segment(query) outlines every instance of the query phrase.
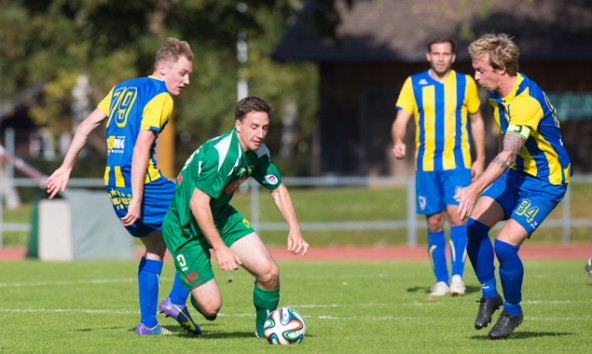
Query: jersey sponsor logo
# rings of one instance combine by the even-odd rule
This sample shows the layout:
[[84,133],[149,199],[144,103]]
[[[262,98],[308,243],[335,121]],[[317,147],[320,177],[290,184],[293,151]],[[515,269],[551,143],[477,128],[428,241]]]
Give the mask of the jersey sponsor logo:
[[270,184],[271,185],[276,185],[278,182],[278,178],[276,176],[272,175],[266,175],[264,178],[266,182]]
[[109,152],[110,153],[123,153],[124,147],[125,149],[125,136],[109,136],[107,139],[107,144]]
[[186,275],[185,274],[185,279],[187,283],[191,283],[197,280],[198,278],[198,276],[196,272],[194,271],[190,273]]
[[419,196],[418,199],[419,205],[421,210],[425,210],[427,202],[426,199],[427,198],[423,196]]
[[428,84],[427,80],[422,78],[422,80],[421,78],[418,82],[419,85],[426,85]]
[[130,203],[132,198],[130,193],[124,194],[126,193],[121,193],[115,189],[111,189],[108,194],[111,200],[111,202],[113,206],[116,210],[123,210],[127,208],[127,207]]

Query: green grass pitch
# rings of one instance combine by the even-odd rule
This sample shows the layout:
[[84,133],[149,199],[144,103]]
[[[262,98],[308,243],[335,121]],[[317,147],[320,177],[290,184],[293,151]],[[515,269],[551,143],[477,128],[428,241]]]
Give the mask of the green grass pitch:
[[[252,303],[253,278],[243,270],[227,273],[217,271],[216,275],[222,291],[224,302],[220,316],[214,322],[207,322],[191,309],[194,318],[202,327],[205,336],[197,339],[184,334],[174,320],[159,316],[160,323],[178,334],[170,337],[142,337],[132,334],[140,316],[137,308],[136,261],[84,261],[52,263],[27,260],[0,262],[0,353],[288,353],[440,353],[530,353],[535,352],[558,353],[589,353],[592,317],[592,281],[583,270],[585,260],[553,261],[525,261],[525,275],[523,298],[524,322],[510,339],[495,341],[487,339],[488,328],[478,331],[472,328],[481,292],[469,264],[466,270],[467,294],[463,297],[446,297],[427,302],[427,291],[433,280],[427,261],[357,262],[292,261],[281,262],[281,306],[290,306],[299,311],[306,319],[307,331],[302,343],[286,347],[273,346],[254,337],[254,311]],[[172,283],[172,263],[168,261],[162,274],[160,300],[166,296]]]

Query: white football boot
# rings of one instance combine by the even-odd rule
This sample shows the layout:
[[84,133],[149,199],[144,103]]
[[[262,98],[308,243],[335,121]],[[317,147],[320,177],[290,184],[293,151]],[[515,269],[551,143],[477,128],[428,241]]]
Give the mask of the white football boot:
[[451,297],[452,296],[461,296],[465,294],[466,288],[460,275],[453,275],[451,280],[449,289]]

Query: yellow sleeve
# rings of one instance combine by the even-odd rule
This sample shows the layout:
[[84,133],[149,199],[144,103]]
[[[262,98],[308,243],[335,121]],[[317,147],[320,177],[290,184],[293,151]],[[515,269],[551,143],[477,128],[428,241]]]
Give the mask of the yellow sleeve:
[[143,112],[142,121],[140,129],[145,130],[160,131],[172,114],[174,104],[171,95],[167,93],[161,93],[153,98],[145,107]]
[[528,94],[517,96],[510,105],[509,113],[510,117],[509,122],[514,125],[519,126],[524,126],[529,127],[532,131],[536,131],[540,121],[543,117],[543,110],[539,102]]
[[477,86],[474,80],[470,75],[466,75],[467,80],[466,91],[467,89],[466,100],[467,111],[470,115],[478,112],[480,108],[480,100],[478,94]]
[[114,86],[109,92],[107,96],[104,97],[97,107],[98,108],[108,117],[109,115],[109,111],[111,103],[111,100],[113,92]]
[[398,99],[396,103],[397,109],[401,109],[408,113],[412,115],[416,112],[416,103],[415,98],[413,93],[413,89],[411,79],[409,76],[404,83],[400,92]]

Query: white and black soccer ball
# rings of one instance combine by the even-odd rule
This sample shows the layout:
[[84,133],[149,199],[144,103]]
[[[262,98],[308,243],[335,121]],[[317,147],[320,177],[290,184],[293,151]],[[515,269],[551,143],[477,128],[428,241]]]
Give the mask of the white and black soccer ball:
[[264,335],[269,343],[282,345],[299,343],[303,340],[305,333],[305,323],[303,317],[295,310],[291,308],[278,308],[270,313],[264,324]]

